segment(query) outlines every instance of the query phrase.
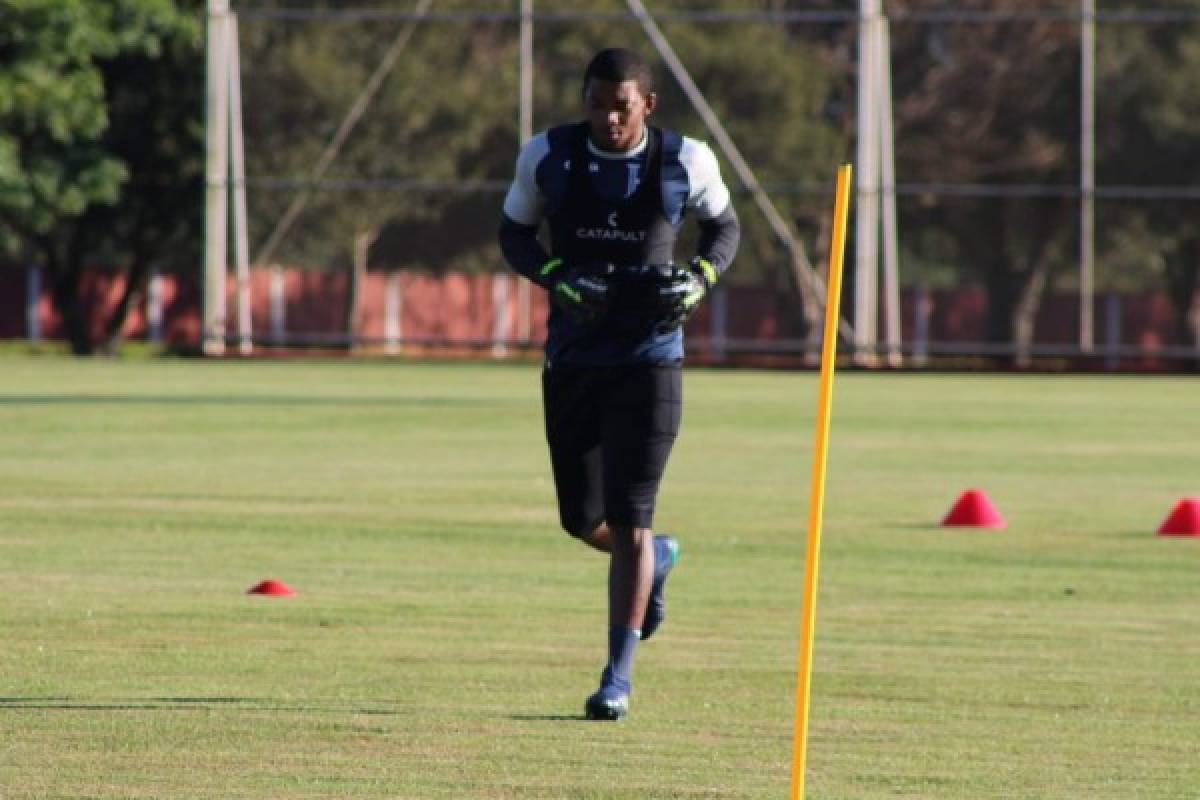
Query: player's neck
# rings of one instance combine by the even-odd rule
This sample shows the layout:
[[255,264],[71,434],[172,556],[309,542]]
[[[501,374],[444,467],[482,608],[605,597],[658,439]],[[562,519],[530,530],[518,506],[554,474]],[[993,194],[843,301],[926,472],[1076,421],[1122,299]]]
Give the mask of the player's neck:
[[648,140],[648,127],[643,124],[641,134],[636,145],[626,150],[609,150],[603,149],[596,144],[589,133],[587,141],[589,152],[594,156],[607,159],[627,159],[639,155],[645,150]]

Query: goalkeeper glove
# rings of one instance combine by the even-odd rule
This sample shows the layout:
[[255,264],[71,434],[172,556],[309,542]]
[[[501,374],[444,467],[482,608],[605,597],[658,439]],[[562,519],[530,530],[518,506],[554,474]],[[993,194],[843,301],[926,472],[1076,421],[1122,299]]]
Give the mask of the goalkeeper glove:
[[577,324],[587,326],[596,324],[607,312],[610,300],[611,289],[608,277],[612,270],[610,264],[599,267],[577,267],[569,269],[564,277],[552,284],[550,292],[552,302],[570,319]]
[[687,268],[674,268],[658,290],[659,303],[664,313],[657,326],[658,333],[668,333],[680,328],[716,282],[718,273],[711,263],[702,257],[696,256]]

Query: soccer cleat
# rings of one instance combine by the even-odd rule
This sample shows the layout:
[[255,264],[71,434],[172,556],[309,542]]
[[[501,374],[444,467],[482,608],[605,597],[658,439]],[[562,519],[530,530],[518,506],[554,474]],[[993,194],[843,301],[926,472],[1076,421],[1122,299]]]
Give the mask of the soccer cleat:
[[667,577],[678,560],[679,554],[679,544],[675,536],[661,534],[654,537],[655,564],[655,574],[641,631],[641,639],[646,640],[658,629],[665,617],[665,584]]
[[585,705],[585,714],[587,719],[615,721],[624,718],[628,713],[629,705],[628,694],[611,687],[602,687],[588,698]]

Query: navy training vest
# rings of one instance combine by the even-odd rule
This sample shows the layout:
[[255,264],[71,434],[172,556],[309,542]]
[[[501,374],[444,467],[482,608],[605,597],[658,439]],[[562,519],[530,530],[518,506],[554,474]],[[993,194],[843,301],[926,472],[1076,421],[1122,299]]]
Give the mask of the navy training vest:
[[[618,164],[642,161],[641,178],[633,192],[625,197],[606,197],[597,191],[590,164],[603,161],[589,152],[586,122],[553,128],[547,134],[550,152],[538,170],[537,181],[547,201],[546,216],[550,231],[552,255],[562,259],[566,266],[583,266],[612,263],[624,274],[637,273],[640,266],[670,264],[689,189],[686,172],[678,158],[683,138],[677,134],[648,126],[646,151]],[[628,291],[622,291],[618,275],[612,306],[604,319],[593,327],[578,326],[552,306],[545,353],[549,365],[560,363],[593,366],[681,363],[683,356],[683,332],[658,333],[654,329],[657,318],[645,310]],[[611,162],[600,167],[614,168]]]

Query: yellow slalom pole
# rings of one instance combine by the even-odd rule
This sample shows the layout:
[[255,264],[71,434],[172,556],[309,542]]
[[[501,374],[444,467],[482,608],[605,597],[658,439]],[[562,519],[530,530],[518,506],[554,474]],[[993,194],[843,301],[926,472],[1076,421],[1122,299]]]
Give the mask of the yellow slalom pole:
[[812,485],[805,568],[804,602],[801,620],[791,794],[792,800],[803,800],[805,784],[808,726],[816,611],[820,543],[822,524],[828,444],[837,343],[839,311],[852,170],[852,165],[846,164],[838,169],[828,277],[815,442],[813,456]]

